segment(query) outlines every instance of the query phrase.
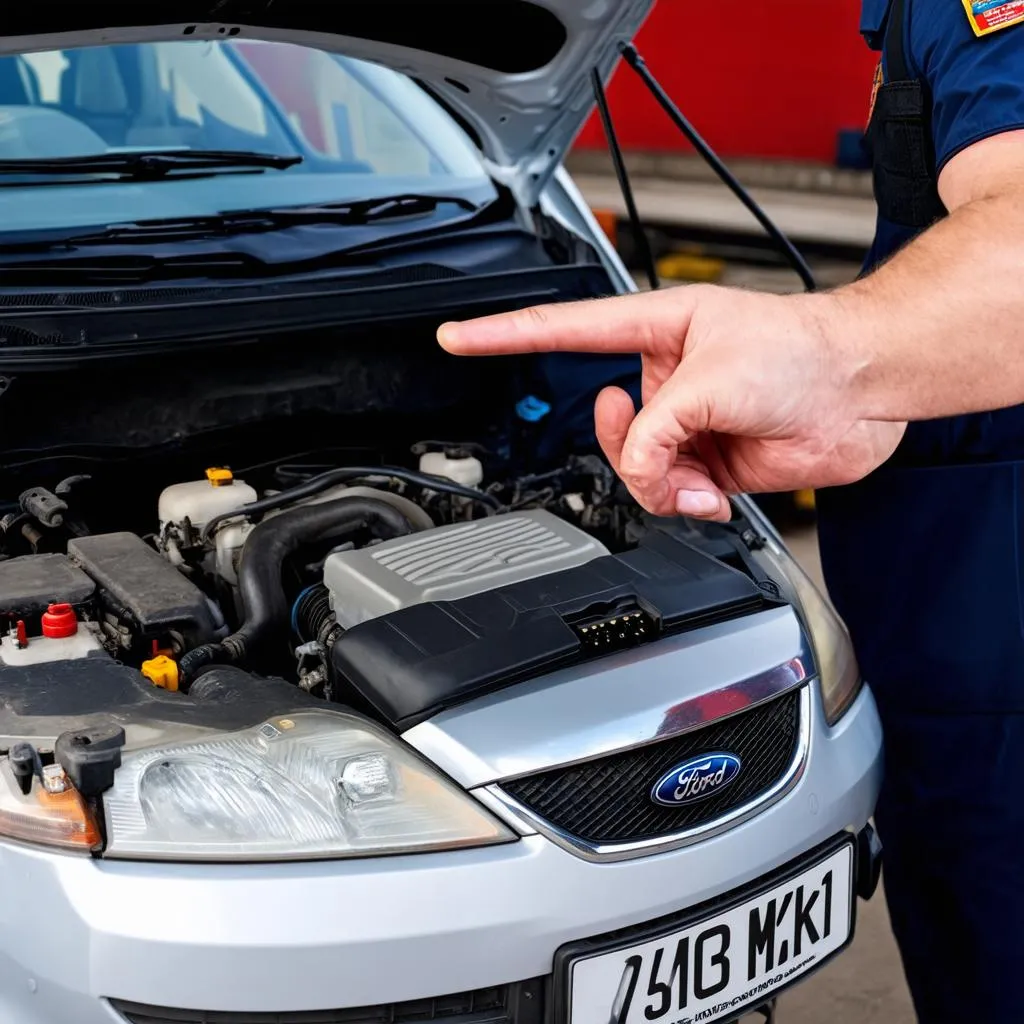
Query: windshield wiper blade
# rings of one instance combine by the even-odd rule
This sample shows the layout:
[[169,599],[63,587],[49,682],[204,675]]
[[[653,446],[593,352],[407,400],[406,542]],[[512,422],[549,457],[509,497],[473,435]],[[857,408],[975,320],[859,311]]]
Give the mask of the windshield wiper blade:
[[232,170],[287,169],[301,163],[304,159],[298,155],[285,156],[259,152],[224,150],[156,150],[148,151],[116,152],[70,157],[11,159],[0,160],[0,175],[74,175],[108,173],[131,179],[144,178],[158,178],[178,170]]
[[444,205],[452,205],[475,215],[480,208],[465,197],[410,194],[309,206],[230,211],[214,215],[192,218],[171,218],[111,226],[98,233],[92,233],[67,239],[70,244],[88,244],[101,241],[113,241],[186,238],[279,230],[296,226],[324,224],[343,226],[361,226],[388,219],[425,215]]
[[361,200],[287,208],[278,208],[260,212],[273,217],[286,218],[299,218],[301,222],[320,221],[335,219],[346,224],[365,224],[393,217],[410,216],[432,212],[442,205],[453,205],[472,213],[478,210],[478,205],[462,196],[443,196],[428,194],[407,193]]
[[148,255],[124,255],[116,257],[91,256],[68,259],[54,259],[15,263],[0,263],[0,287],[17,287],[45,282],[71,282],[84,285],[129,286],[154,281],[168,281],[184,278],[221,278],[233,276],[257,276],[266,269],[266,263],[245,253],[217,252],[216,253],[163,257]]
[[216,215],[182,218],[166,218],[112,225],[97,231],[89,231],[74,235],[52,229],[6,237],[0,230],[0,252],[33,252],[117,243],[140,244],[148,242],[190,241],[244,234],[270,232],[306,225],[362,226],[388,219],[422,215],[432,212],[440,206],[451,205],[466,211],[469,215],[444,222],[441,226],[449,229],[477,217],[484,209],[464,197],[409,194],[395,196],[311,206],[231,211]]

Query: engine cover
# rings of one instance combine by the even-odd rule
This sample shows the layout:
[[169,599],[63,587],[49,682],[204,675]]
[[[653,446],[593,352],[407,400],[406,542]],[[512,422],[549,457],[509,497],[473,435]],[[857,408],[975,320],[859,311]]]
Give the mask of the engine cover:
[[330,657],[338,696],[354,691],[401,732],[446,708],[544,674],[676,634],[785,605],[773,588],[763,589],[752,574],[732,566],[689,543],[685,523],[655,520],[636,548],[542,575],[536,562],[532,563],[533,578],[504,583],[452,600],[422,602],[358,624],[343,632],[332,645]]
[[439,528],[359,550],[330,554],[324,566],[324,581],[329,590],[338,623],[346,629],[404,608],[429,602],[458,600],[495,588],[582,565],[609,552],[603,545],[572,525],[541,509]]

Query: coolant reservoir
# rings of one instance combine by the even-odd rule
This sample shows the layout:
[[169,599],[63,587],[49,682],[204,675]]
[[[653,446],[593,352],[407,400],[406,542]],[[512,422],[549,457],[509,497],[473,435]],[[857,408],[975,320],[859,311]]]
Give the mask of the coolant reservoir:
[[216,515],[235,511],[242,506],[256,501],[258,496],[255,490],[243,481],[234,478],[228,469],[209,469],[205,480],[180,483],[168,487],[159,495],[158,514],[162,535],[170,524],[181,532],[186,518],[194,530],[200,530]]
[[466,487],[479,487],[483,480],[483,467],[481,462],[475,457],[455,451],[427,452],[421,456],[419,464],[420,472],[449,479]]

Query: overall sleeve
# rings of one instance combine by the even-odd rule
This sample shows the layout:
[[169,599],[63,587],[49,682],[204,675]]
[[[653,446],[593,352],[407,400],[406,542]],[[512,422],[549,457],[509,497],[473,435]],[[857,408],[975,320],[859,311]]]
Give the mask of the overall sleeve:
[[[939,171],[954,156],[980,140],[1002,133],[1024,128],[1024,2],[1018,0],[912,0],[907,31],[908,52],[919,73],[927,82],[933,97],[933,130],[936,158]],[[1002,27],[977,36],[968,6],[983,25],[1002,23]]]

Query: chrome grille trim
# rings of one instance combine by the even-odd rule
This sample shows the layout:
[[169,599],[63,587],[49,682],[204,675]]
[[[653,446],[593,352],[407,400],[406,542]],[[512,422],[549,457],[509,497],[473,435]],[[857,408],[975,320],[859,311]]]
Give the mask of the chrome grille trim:
[[800,691],[798,740],[794,754],[786,771],[774,785],[754,799],[732,809],[725,814],[695,827],[671,834],[638,841],[602,844],[590,843],[555,827],[504,791],[498,783],[481,788],[490,808],[501,808],[508,812],[510,822],[526,823],[548,839],[577,856],[596,862],[615,862],[666,852],[710,839],[751,819],[782,799],[793,790],[803,776],[810,748],[812,712],[811,691],[814,680],[810,680]]

